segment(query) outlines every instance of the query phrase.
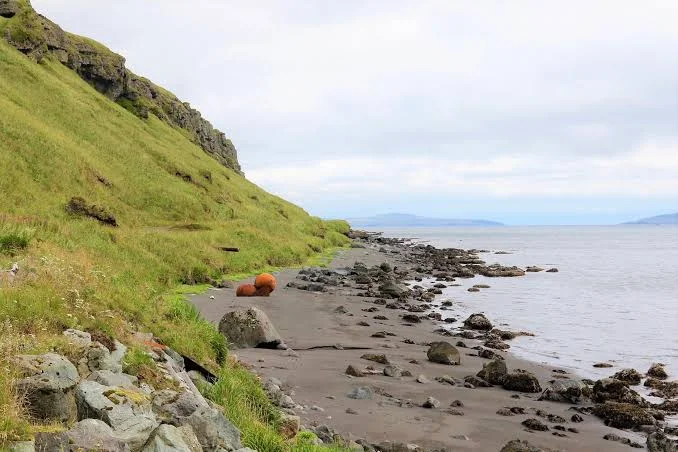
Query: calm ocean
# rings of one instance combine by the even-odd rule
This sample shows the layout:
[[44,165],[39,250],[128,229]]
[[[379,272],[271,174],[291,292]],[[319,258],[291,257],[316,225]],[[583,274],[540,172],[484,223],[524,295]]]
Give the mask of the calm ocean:
[[[533,332],[536,337],[521,337],[511,342],[511,351],[521,357],[575,370],[584,377],[598,378],[610,375],[622,367],[632,367],[644,373],[653,362],[665,362],[671,379],[678,379],[678,226],[634,226],[552,227],[509,227],[383,228],[384,236],[416,238],[438,247],[474,248],[492,250],[480,256],[487,262],[524,267],[534,265],[544,268],[557,267],[560,273],[532,273],[516,278],[486,278],[460,279],[461,287],[448,287],[442,297],[456,300],[454,311],[446,313],[462,319],[471,312],[485,312],[496,325]],[[472,294],[466,288],[479,283],[488,283],[492,287]],[[615,369],[594,369],[591,364],[608,361],[615,364]],[[512,253],[507,255],[493,254],[500,250]]]

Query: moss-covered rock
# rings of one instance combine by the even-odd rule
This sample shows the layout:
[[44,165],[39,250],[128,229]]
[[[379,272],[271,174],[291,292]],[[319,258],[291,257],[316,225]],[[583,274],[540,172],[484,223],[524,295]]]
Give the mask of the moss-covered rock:
[[644,425],[655,425],[655,419],[650,410],[633,404],[612,402],[608,402],[601,404],[597,404],[593,409],[594,414],[604,420],[605,424],[609,426],[622,429],[629,428],[638,428]]

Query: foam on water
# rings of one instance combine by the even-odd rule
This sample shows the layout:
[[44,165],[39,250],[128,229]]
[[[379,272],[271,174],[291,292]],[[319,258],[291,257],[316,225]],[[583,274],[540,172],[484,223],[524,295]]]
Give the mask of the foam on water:
[[[533,332],[536,337],[521,337],[511,341],[511,352],[528,359],[574,370],[584,377],[597,378],[608,376],[621,367],[632,367],[644,373],[653,362],[664,362],[672,379],[678,378],[678,226],[606,226],[602,227],[460,227],[438,228],[384,229],[384,235],[392,237],[413,237],[439,247],[471,248],[492,250],[480,257],[487,262],[524,267],[534,265],[544,268],[558,267],[559,273],[527,273],[525,277],[457,279],[462,286],[445,288],[443,297],[456,301],[453,311],[440,311],[461,318],[473,312],[485,312],[495,325]],[[612,362],[616,369],[596,369],[591,366],[598,362]],[[489,284],[491,288],[469,293],[466,289],[476,284]],[[512,252],[506,255],[493,254],[498,250]]]

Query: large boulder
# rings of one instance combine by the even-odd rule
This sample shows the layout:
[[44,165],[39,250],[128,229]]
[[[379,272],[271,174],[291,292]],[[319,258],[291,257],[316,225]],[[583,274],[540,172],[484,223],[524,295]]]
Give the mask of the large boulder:
[[23,377],[17,383],[17,390],[26,396],[28,410],[33,417],[43,420],[67,421],[75,417],[75,401],[73,393],[73,389],[78,382],[79,376],[76,368],[69,360],[60,355],[50,353],[43,355],[21,355],[16,358],[16,364]]
[[184,420],[195,412],[199,407],[204,406],[201,401],[191,393],[187,391],[179,393],[171,390],[162,390],[153,393],[153,410],[156,414],[163,422],[177,426],[182,424]]
[[502,383],[503,389],[529,393],[541,392],[542,389],[537,378],[527,371],[515,371],[504,376]]
[[660,363],[653,363],[647,372],[647,376],[650,377],[663,380],[669,377],[664,367],[664,364]]
[[480,313],[476,313],[469,316],[464,322],[464,326],[470,329],[477,330],[490,331],[493,327],[491,323],[484,314]]
[[604,420],[605,424],[611,427],[622,429],[631,428],[638,428],[645,425],[655,425],[655,419],[650,411],[644,408],[634,404],[611,402],[597,404],[593,409],[594,414]]
[[86,452],[129,452],[130,448],[125,442],[116,436],[110,426],[102,421],[94,419],[84,419],[79,422],[70,430],[67,433],[71,449],[70,450]]
[[614,374],[611,378],[619,380],[627,383],[630,385],[637,385],[641,383],[642,376],[639,372],[631,368],[623,369]]
[[678,444],[676,441],[672,440],[666,436],[666,434],[660,431],[658,431],[650,434],[647,439],[646,445],[648,452],[678,452]]
[[628,384],[619,380],[611,378],[604,378],[595,382],[592,392],[592,400],[597,403],[602,403],[607,401],[611,401],[634,404],[644,406],[646,403],[643,398],[635,391],[629,388]]
[[504,379],[508,372],[506,364],[503,360],[499,359],[495,359],[491,361],[484,364],[482,370],[478,372],[477,376],[490,383],[494,385],[499,385],[503,384]]
[[458,350],[448,342],[444,341],[440,341],[431,343],[427,353],[428,360],[432,362],[450,365],[456,365],[460,364],[460,355]]
[[21,11],[21,8],[17,0],[0,0],[0,17],[11,18]]
[[196,436],[191,427],[187,425],[179,428],[171,425],[163,424],[156,429],[151,437],[142,450],[142,452],[202,452],[202,448]]
[[185,425],[190,425],[195,433],[201,446],[205,452],[227,452],[236,451],[242,448],[240,436],[240,432],[218,409],[207,407],[202,407],[185,419]]
[[102,420],[114,430],[116,436],[129,444],[132,449],[137,450],[143,446],[159,423],[151,408],[150,396],[137,390],[112,387],[105,386],[93,381],[83,381],[76,389],[75,395],[78,411],[78,418],[81,420],[89,418]]
[[219,325],[219,330],[226,338],[232,346],[239,348],[279,348],[284,347],[284,343],[279,334],[264,312],[253,306],[252,308],[245,310],[226,313],[222,318]]
[[548,387],[544,391],[540,396],[538,400],[540,400],[577,404],[587,401],[591,391],[589,387],[583,383],[579,381],[571,379],[565,379],[561,380],[556,380]]

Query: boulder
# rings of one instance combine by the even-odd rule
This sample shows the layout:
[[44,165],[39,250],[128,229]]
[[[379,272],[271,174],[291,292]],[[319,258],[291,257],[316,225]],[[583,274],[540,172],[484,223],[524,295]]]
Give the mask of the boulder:
[[383,373],[386,376],[394,378],[399,378],[403,376],[403,370],[400,366],[394,365],[389,365],[384,368]]
[[600,403],[611,401],[634,404],[643,406],[647,404],[642,397],[635,391],[629,388],[627,383],[622,381],[610,378],[606,378],[596,381],[592,390],[592,397],[593,402]]
[[543,449],[537,447],[531,444],[527,441],[517,439],[509,442],[503,446],[500,452],[544,452]]
[[491,384],[485,380],[477,376],[471,375],[467,375],[469,376],[464,377],[464,382],[466,387],[476,388],[479,387],[490,387],[493,385]]
[[150,397],[139,390],[118,388],[105,386],[93,381],[83,381],[76,388],[75,395],[79,421],[90,418],[102,420],[112,428],[116,437],[125,441],[134,450],[141,448],[146,442],[159,423],[151,408]]
[[369,387],[357,387],[347,394],[347,397],[352,399],[359,400],[367,400],[372,399],[373,395],[373,390]]
[[66,337],[70,344],[76,345],[80,347],[88,347],[92,342],[91,334],[83,331],[72,329],[68,329],[63,332],[63,335]]
[[242,448],[240,437],[240,432],[219,410],[209,407],[202,407],[185,419],[185,425],[191,426],[200,444],[205,452],[225,452],[236,451]]
[[405,290],[392,281],[387,281],[380,285],[378,289],[382,297],[387,298],[399,299],[405,295]]
[[284,437],[290,439],[295,437],[299,432],[301,426],[301,422],[300,417],[295,415],[283,414],[282,418],[280,421],[278,429],[279,433]]
[[365,375],[363,371],[352,365],[348,365],[348,366],[345,372],[347,375],[355,377],[364,377]]
[[669,377],[664,367],[664,364],[660,363],[653,363],[647,372],[647,376],[650,377],[663,380]]
[[475,330],[482,330],[487,331],[491,330],[493,326],[489,320],[484,314],[480,313],[476,313],[469,316],[464,322],[464,327]]
[[179,393],[171,390],[161,390],[153,394],[152,408],[157,417],[163,422],[177,426],[181,425],[186,418],[193,414],[196,410],[202,406],[206,406],[189,391]]
[[219,326],[219,331],[224,335],[231,345],[240,348],[280,348],[284,343],[279,334],[264,312],[255,307],[246,310],[229,312],[224,315],[221,320]]
[[493,385],[499,385],[503,384],[504,379],[508,372],[507,367],[504,361],[499,359],[495,359],[491,361],[484,364],[482,370],[478,372],[477,376]]
[[634,404],[611,402],[604,403],[595,405],[592,412],[603,420],[607,426],[621,429],[632,428],[638,428],[644,425],[655,425],[655,419],[650,411],[644,408]]
[[676,441],[672,440],[666,436],[666,434],[660,431],[658,431],[650,434],[647,439],[646,444],[647,450],[650,452],[678,452],[678,444]]
[[11,18],[21,11],[21,8],[17,0],[0,0],[0,17]]
[[619,380],[627,383],[631,385],[637,385],[641,383],[642,375],[634,369],[623,369],[614,374],[611,378]]
[[460,355],[458,350],[448,342],[444,341],[440,341],[431,343],[427,353],[428,360],[432,362],[450,365],[456,365],[460,364]]
[[422,406],[425,408],[431,409],[438,408],[440,405],[440,401],[439,401],[433,397],[429,396]]
[[527,428],[527,429],[537,431],[547,431],[549,430],[548,426],[543,423],[537,419],[533,418],[529,418],[525,420],[521,423],[521,424]]
[[21,355],[17,357],[15,362],[22,376],[17,383],[17,388],[20,393],[25,394],[28,410],[31,415],[38,419],[52,421],[67,421],[75,417],[75,402],[73,391],[80,377],[74,365],[63,356],[51,353],[43,355]]
[[540,396],[538,400],[552,401],[573,404],[577,404],[586,402],[591,391],[588,386],[579,381],[570,379],[563,379],[559,380],[555,380],[549,387],[548,386]]
[[537,378],[527,371],[515,371],[504,376],[502,383],[503,389],[522,392],[531,393],[541,392],[542,389]]
[[90,371],[108,370],[114,373],[122,373],[122,362],[127,349],[124,345],[117,341],[115,341],[115,349],[111,351],[99,342],[93,342],[87,352],[88,367]]
[[130,448],[125,442],[116,436],[110,426],[100,420],[94,419],[84,419],[79,422],[70,430],[67,433],[71,449],[70,450],[86,452],[129,452]]
[[185,426],[178,428],[172,425],[162,424],[153,433],[151,437],[142,450],[142,452],[201,452],[202,448],[195,434],[190,426]]
[[105,386],[114,386],[128,388],[132,388],[137,380],[137,378],[130,375],[119,373],[115,373],[109,370],[99,370],[91,373],[87,378],[88,380],[97,382]]
[[381,364],[386,365],[390,364],[390,363],[385,354],[375,354],[370,353],[366,354],[362,354],[361,359],[363,359],[375,362]]

